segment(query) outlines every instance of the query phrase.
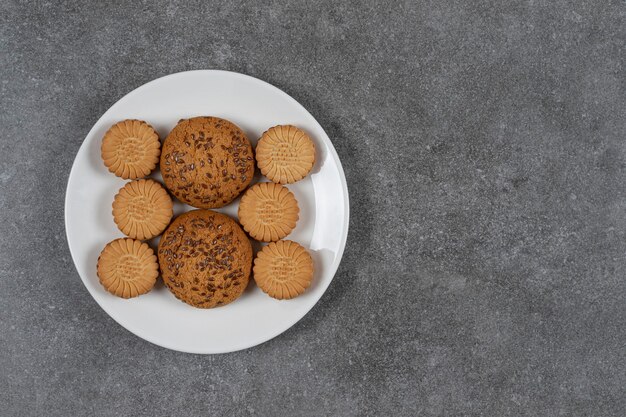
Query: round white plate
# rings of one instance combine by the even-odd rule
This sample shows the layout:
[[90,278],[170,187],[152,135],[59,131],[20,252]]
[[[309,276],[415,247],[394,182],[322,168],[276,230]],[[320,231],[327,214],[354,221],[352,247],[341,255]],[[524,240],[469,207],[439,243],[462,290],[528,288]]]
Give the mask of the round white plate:
[[[304,107],[278,88],[252,77],[225,71],[201,70],[174,74],[157,79],[134,90],[118,101],[101,117],[88,134],[75,159],[68,181],[65,206],[66,233],[71,254],[82,281],[95,300],[118,323],[141,338],[167,348],[190,353],[224,353],[248,348],[264,342],[286,331],[306,314],[320,298],[331,282],[340,262],[347,238],[349,210],[347,185],[341,164],[333,145],[320,125]],[[176,299],[159,280],[153,291],[128,301],[111,295],[100,286],[96,272],[97,257],[107,242],[123,236],[113,222],[111,205],[115,194],[126,182],[107,171],[100,157],[101,138],[110,126],[123,119],[138,119],[148,121],[164,139],[179,119],[202,115],[216,116],[230,120],[242,128],[254,145],[262,133],[270,127],[280,124],[293,124],[305,130],[316,143],[316,163],[309,177],[287,187],[296,195],[301,211],[297,227],[287,238],[298,242],[309,249],[314,261],[315,273],[311,287],[302,295],[292,300],[280,301],[270,298],[252,283],[237,301],[223,307],[205,310],[192,307]],[[236,218],[238,200],[219,211]],[[175,210],[177,214],[192,208],[176,202]],[[160,179],[160,173],[153,176]]]

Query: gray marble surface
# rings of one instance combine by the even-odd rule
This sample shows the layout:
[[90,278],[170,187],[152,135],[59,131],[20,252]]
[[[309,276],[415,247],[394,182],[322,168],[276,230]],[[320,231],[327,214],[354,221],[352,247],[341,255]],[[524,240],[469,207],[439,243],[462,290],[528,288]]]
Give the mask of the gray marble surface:
[[[159,415],[360,416],[367,415],[482,416],[537,415],[620,416],[626,408],[626,52],[626,1],[610,1],[454,1],[184,2],[167,1],[101,2],[4,0],[0,5],[1,106],[0,110],[0,414],[4,416]],[[93,123],[122,95],[148,81],[173,72],[213,67],[246,73],[274,84],[300,101],[326,129],[343,161],[352,201],[350,233],[343,261],[329,291],[303,320],[276,339],[247,351],[217,356],[184,355],[151,345],[120,327],[101,310],[83,286],[72,264],[64,232],[63,210],[66,181],[77,150]]]

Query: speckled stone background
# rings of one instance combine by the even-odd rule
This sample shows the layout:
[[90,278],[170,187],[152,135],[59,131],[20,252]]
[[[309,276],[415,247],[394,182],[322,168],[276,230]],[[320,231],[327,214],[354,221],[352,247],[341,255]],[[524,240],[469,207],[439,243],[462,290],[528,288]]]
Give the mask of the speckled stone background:
[[[140,1],[4,1],[0,3],[1,123],[0,153],[0,414],[4,416],[183,416],[202,415],[317,416],[414,415],[485,416],[534,415],[624,416],[626,401],[626,2],[620,0],[412,1],[208,2]],[[66,242],[63,217],[65,187],[74,156],[91,126],[122,95],[146,82],[169,73],[207,67],[243,72],[274,84],[300,101],[326,129],[343,161],[351,197],[350,234],[343,261],[329,291],[303,320],[276,339],[247,351],[217,356],[184,355],[159,348],[132,335],[109,318],[88,294],[74,268]]]

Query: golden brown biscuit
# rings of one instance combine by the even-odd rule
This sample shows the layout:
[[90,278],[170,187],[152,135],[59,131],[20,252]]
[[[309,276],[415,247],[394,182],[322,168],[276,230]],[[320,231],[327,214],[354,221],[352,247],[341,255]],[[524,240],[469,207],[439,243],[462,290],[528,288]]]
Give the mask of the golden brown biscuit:
[[132,238],[141,240],[150,239],[161,234],[171,221],[173,214],[173,202],[165,189],[157,182],[151,179],[142,179],[127,183],[117,194],[112,205],[113,209],[112,213],[116,224],[123,233]]
[[159,262],[164,283],[177,298],[193,306],[201,308],[210,308],[225,305],[235,300],[242,294],[248,283],[252,264],[252,248],[249,240],[238,224],[228,216],[209,210],[193,210],[177,217],[170,225],[161,238],[158,249]]
[[315,147],[309,136],[302,130],[290,125],[274,126],[263,134],[256,147],[256,160],[262,174],[274,182],[284,184],[293,183],[302,179],[311,171],[315,161]]
[[313,274],[313,261],[306,249],[297,243],[289,240],[282,240],[277,242],[273,242],[264,247],[257,255],[254,261],[254,279],[257,285],[266,293],[275,299],[291,299],[301,294],[310,286]]
[[180,121],[167,137],[163,145],[160,166],[165,184],[172,194],[185,203],[198,208],[218,208],[230,203],[249,185],[254,173],[254,159],[251,144],[241,129],[227,120],[214,117],[197,117]]
[[156,281],[158,274],[157,258],[152,249],[146,244],[134,239],[122,238],[114,240],[105,246],[98,259],[97,266],[97,272],[100,282],[107,291],[122,298],[131,298],[146,293],[152,289]]
[[285,237],[294,229],[299,218],[299,207],[293,194],[285,187],[278,184],[265,182],[257,184],[247,190],[241,199],[238,211],[239,219],[243,227],[254,239],[267,242],[280,240]]
[[135,179],[147,176],[156,166],[159,160],[160,148],[160,143],[158,135],[154,129],[144,121],[136,120],[124,120],[112,126],[104,135],[101,147],[101,155],[105,165],[115,175],[125,179]]

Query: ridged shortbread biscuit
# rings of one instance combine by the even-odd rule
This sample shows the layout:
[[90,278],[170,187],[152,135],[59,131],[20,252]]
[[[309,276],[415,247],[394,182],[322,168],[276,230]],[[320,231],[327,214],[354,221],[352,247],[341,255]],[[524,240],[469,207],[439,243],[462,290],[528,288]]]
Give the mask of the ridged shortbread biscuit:
[[277,241],[287,236],[294,228],[299,217],[299,207],[293,194],[285,187],[279,184],[265,182],[254,185],[245,192],[240,202],[238,211],[239,221],[252,238],[261,241]]
[[135,179],[147,176],[156,166],[159,160],[160,150],[160,142],[157,132],[146,122],[138,120],[124,120],[113,125],[104,135],[101,146],[101,155],[108,170],[118,176],[125,179]]
[[256,156],[257,164],[262,174],[274,182],[284,184],[293,183],[302,179],[310,172],[315,162],[315,147],[311,139],[303,130],[291,125],[283,125],[270,128],[261,137],[256,148]]
[[173,203],[167,191],[156,181],[149,179],[142,179],[127,183],[117,194],[114,199],[112,212],[115,222],[120,230],[129,237],[142,240],[153,238],[161,234],[169,224],[173,215]]
[[277,242],[273,242],[264,247],[257,255],[253,269],[255,283],[266,293],[275,299],[291,299],[301,294],[310,286],[314,271],[312,258],[305,248],[295,242],[287,240],[282,240]]
[[146,293],[152,289],[158,276],[158,269],[157,258],[152,250],[148,245],[137,240],[122,237],[107,244],[99,256],[97,264],[97,273],[100,282],[107,291],[122,298],[131,298]]

